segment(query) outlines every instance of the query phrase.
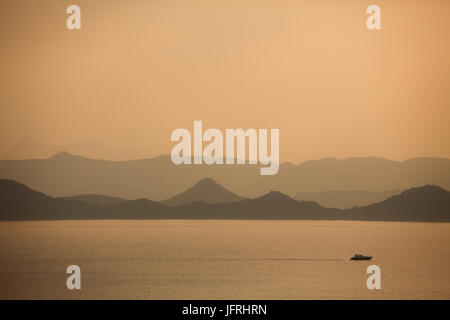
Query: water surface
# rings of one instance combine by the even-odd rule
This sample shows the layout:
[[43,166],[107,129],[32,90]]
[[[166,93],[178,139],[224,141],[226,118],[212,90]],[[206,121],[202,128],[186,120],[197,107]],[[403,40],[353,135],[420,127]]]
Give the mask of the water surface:
[[[347,221],[235,221],[135,220],[131,221],[74,221],[0,222],[0,299],[41,299],[291,299],[450,299],[450,223],[355,222]],[[66,267],[73,264],[79,265],[82,272],[82,289],[69,291],[66,287]],[[382,290],[368,290],[366,286],[366,267],[372,264],[380,266],[382,273]],[[348,261],[356,253],[374,255],[373,261]]]

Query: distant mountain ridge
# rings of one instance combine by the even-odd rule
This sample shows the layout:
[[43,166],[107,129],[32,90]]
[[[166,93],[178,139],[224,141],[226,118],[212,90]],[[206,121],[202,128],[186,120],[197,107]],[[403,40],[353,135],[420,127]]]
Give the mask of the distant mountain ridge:
[[374,157],[360,158],[310,160],[297,165],[286,163],[281,164],[278,174],[271,176],[260,176],[259,171],[260,165],[174,165],[167,154],[155,158],[124,161],[114,161],[90,159],[62,152],[48,159],[12,160],[0,160],[0,178],[18,181],[52,196],[63,196],[81,194],[102,194],[127,199],[146,198],[162,201],[181,193],[198,181],[205,178],[212,178],[225,188],[245,198],[252,198],[273,190],[278,190],[292,197],[301,192],[318,192],[330,190],[342,191],[351,190],[383,191],[399,189],[403,190],[419,185],[434,184],[450,190],[450,159],[426,158],[417,158],[399,162]]
[[0,221],[17,220],[95,219],[299,219],[322,220],[413,221],[442,222],[450,222],[450,192],[440,187],[428,185],[407,190],[378,203],[366,206],[343,210],[331,208],[325,208],[314,202],[306,201],[298,201],[278,191],[272,191],[257,198],[223,203],[208,203],[197,201],[175,206],[170,206],[146,199],[127,200],[108,206],[97,206],[77,200],[54,198],[33,190],[22,184],[10,180],[0,179]]

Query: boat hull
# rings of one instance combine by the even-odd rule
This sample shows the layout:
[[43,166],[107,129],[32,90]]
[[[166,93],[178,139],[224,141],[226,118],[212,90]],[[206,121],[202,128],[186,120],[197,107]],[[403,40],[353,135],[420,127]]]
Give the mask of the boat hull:
[[370,260],[373,258],[369,256],[365,257],[367,256],[363,257],[353,257],[349,260]]

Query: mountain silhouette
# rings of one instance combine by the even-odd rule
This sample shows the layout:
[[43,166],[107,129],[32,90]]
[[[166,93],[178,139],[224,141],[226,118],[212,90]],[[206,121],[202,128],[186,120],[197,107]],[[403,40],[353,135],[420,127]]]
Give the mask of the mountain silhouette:
[[338,212],[334,209],[327,209],[314,202],[304,201],[298,201],[278,191],[270,191],[270,192],[254,199],[246,199],[240,202],[231,204],[227,211],[234,215],[237,217],[249,219],[311,219],[336,218],[332,215]]
[[0,200],[1,220],[36,220],[59,219],[89,219],[94,212],[97,218],[103,218],[102,212],[96,207],[86,203],[78,201],[57,199],[31,189],[24,185],[11,180],[0,179]]
[[98,206],[76,200],[54,198],[33,190],[22,184],[10,180],[0,179],[0,220],[36,220],[59,219],[300,219],[323,220],[361,220],[450,222],[450,192],[440,187],[430,185],[409,189],[397,195],[375,204],[343,210],[331,208],[325,208],[314,202],[308,201],[298,201],[278,191],[272,191],[257,198],[231,202],[219,203],[208,203],[197,201],[176,206],[170,206],[146,199],[128,200],[109,206]]
[[431,185],[428,185],[420,187],[412,188],[404,191],[398,195],[393,196],[383,201],[366,206],[358,207],[348,210],[348,213],[351,218],[356,218],[364,220],[384,220],[421,221],[449,221],[450,217],[450,192],[440,187]]
[[189,203],[196,201],[201,201],[207,203],[219,203],[228,202],[239,201],[243,199],[234,193],[226,189],[220,185],[214,180],[209,178],[205,178],[196,183],[196,184],[182,193],[174,196],[162,202],[163,203],[171,206],[184,204]]
[[124,201],[118,204],[105,208],[106,211],[109,218],[118,219],[146,219],[151,218],[155,219],[158,218],[160,219],[168,217],[168,213],[167,206],[158,202],[153,201],[143,198],[140,199]]
[[57,160],[64,161],[79,160],[88,159],[81,156],[75,155],[70,153],[66,151],[61,151],[49,158],[49,160]]
[[297,200],[314,201],[326,207],[344,209],[359,206],[367,205],[384,200],[394,195],[399,194],[401,190],[382,191],[378,192],[374,191],[361,191],[331,190],[333,191],[309,192],[300,192],[293,197]]
[[[270,192],[259,197],[254,199],[250,199],[242,203],[244,204],[248,204],[248,207],[256,208],[260,210],[267,210],[267,209],[280,211],[284,211],[284,212],[298,209],[300,202],[278,191],[270,191]],[[321,207],[317,203],[317,207]]]
[[307,161],[297,165],[290,163],[281,164],[278,174],[271,176],[263,176],[259,174],[260,165],[176,165],[172,163],[169,155],[163,155],[155,158],[124,161],[114,161],[90,159],[64,152],[47,159],[11,160],[0,160],[0,178],[9,179],[23,183],[30,187],[52,196],[63,196],[81,194],[100,194],[127,199],[147,198],[157,201],[162,201],[185,191],[201,179],[208,178],[219,181],[222,186],[244,198],[254,198],[274,190],[293,196],[301,192],[318,192],[330,190],[366,190],[371,191],[402,190],[421,185],[431,184],[450,189],[450,159],[418,158],[399,162],[378,158],[350,158],[339,160],[331,158]]
[[100,207],[106,207],[121,203],[127,200],[121,198],[108,196],[106,195],[84,194],[83,195],[69,196],[63,197],[59,197],[59,199],[66,200],[73,200],[90,204]]

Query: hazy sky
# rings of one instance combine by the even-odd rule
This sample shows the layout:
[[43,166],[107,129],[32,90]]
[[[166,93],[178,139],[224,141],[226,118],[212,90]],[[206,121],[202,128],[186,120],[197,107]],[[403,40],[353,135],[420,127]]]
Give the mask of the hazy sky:
[[[311,1],[206,0],[202,1],[124,1],[62,1],[14,1],[0,2],[0,154],[7,158],[44,157],[64,147],[87,156],[120,159],[169,154],[173,144],[169,136],[174,129],[184,127],[193,130],[193,120],[203,120],[203,128],[280,128],[280,160],[294,162],[323,157],[378,156],[399,160],[421,156],[450,157],[450,1],[378,1]],[[66,6],[77,3],[82,9],[82,30],[66,30]],[[382,31],[369,31],[366,27],[366,7],[377,3],[381,8]]]

